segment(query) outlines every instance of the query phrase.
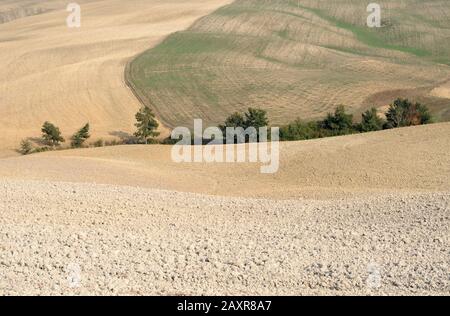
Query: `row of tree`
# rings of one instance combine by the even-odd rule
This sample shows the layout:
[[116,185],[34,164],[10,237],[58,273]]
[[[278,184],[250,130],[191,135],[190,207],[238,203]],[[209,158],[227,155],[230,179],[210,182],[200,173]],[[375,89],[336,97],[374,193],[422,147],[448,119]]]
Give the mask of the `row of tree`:
[[[338,106],[333,113],[329,113],[323,120],[313,121],[303,121],[299,119],[280,128],[280,141],[288,141],[303,140],[358,133],[368,132],[401,127],[432,123],[432,117],[427,107],[419,103],[413,103],[406,99],[396,99],[390,106],[383,118],[378,112],[377,108],[372,108],[363,113],[359,123],[355,123],[353,115],[346,112],[345,106]],[[254,127],[257,129],[261,127],[269,126],[269,121],[266,111],[257,109],[249,108],[247,112],[243,114],[236,112],[229,116],[221,127],[224,132],[227,127]]]
[[[22,140],[19,151],[25,155],[35,152],[54,150],[61,147],[65,140],[59,128],[55,125],[47,121],[43,125],[41,129],[42,136],[41,137],[40,142],[44,144],[44,147],[39,147],[35,148],[29,139]],[[134,135],[137,143],[143,143],[147,144],[160,134],[157,131],[159,125],[155,118],[155,116],[148,107],[142,107],[135,116],[137,121],[135,125],[137,129]],[[74,148],[81,148],[86,146],[86,141],[91,137],[90,132],[90,126],[88,122],[74,134],[70,138],[71,142],[69,147]],[[98,147],[98,141],[94,145]]]
[[[33,145],[29,139],[22,140],[20,150],[21,153],[25,155],[30,153],[56,149],[58,147],[66,141],[63,137],[59,128],[50,122],[46,121],[43,125],[41,129],[42,134],[41,141],[45,146],[45,147],[34,148]],[[90,137],[89,131],[91,126],[87,123],[74,134],[72,135],[71,140],[71,148],[81,148],[84,144]]]
[[334,113],[329,113],[324,120],[306,122],[299,119],[292,123],[282,127],[280,130],[280,139],[285,141],[294,140],[302,140],[342,135],[375,131],[417,125],[428,124],[432,122],[432,117],[427,107],[419,103],[413,103],[406,99],[396,99],[389,107],[384,116],[380,116],[376,108],[372,108],[363,113],[361,118],[361,122],[355,123],[353,119],[353,115],[346,113],[345,106],[338,106]]
[[[347,113],[344,106],[338,106],[334,112],[327,115],[325,119],[316,121],[303,121],[298,119],[291,123],[280,128],[280,141],[286,141],[303,140],[365,132],[432,123],[432,117],[427,107],[419,103],[413,103],[406,99],[397,99],[390,106],[384,117],[380,116],[376,108],[372,108],[363,113],[359,123],[355,123],[352,114]],[[224,133],[227,127],[241,127],[245,129],[253,126],[257,131],[261,127],[269,127],[269,120],[266,110],[250,108],[243,114],[236,112],[230,115],[220,127]],[[159,125],[151,109],[143,106],[136,115],[136,131],[134,135],[136,139],[132,143],[146,144],[155,142],[155,138],[161,134],[157,132]],[[29,140],[22,140],[20,151],[23,155],[46,150],[53,150],[61,146],[65,141],[59,128],[50,122],[45,122],[41,129],[43,141],[47,147],[34,148]],[[72,148],[79,148],[84,147],[86,142],[90,137],[90,126],[88,122],[70,138]],[[174,140],[166,140],[166,143],[170,143]]]

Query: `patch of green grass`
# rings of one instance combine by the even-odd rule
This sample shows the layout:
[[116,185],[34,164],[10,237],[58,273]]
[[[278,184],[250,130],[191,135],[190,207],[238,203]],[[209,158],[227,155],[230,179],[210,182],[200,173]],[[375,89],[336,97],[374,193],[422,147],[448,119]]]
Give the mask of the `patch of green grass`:
[[370,28],[366,26],[360,26],[349,23],[335,18],[326,14],[325,11],[319,9],[298,5],[301,8],[308,11],[313,13],[319,17],[331,23],[337,27],[352,32],[356,36],[357,40],[371,47],[398,51],[406,53],[412,54],[418,57],[424,57],[432,55],[430,52],[423,49],[418,48],[414,47],[407,47],[388,43],[380,34],[383,30],[379,28]]
[[222,34],[200,33],[196,33],[188,31],[176,33],[170,36],[159,45],[150,51],[151,55],[163,54],[169,56],[176,56],[186,54],[197,54],[206,53],[210,54],[218,52],[231,47],[233,42],[232,39]]
[[240,6],[233,4],[231,4],[231,5],[223,7],[215,11],[214,15],[220,16],[231,17],[235,17],[244,14],[253,14],[259,10],[256,8],[250,7]]

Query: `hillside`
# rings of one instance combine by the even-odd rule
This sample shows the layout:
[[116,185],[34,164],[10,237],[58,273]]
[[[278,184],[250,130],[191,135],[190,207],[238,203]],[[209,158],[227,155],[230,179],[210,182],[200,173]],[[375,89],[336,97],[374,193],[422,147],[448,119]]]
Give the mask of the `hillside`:
[[159,45],[136,58],[127,68],[127,80],[142,101],[153,108],[166,126],[192,126],[192,118],[201,118],[210,124],[220,124],[229,113],[251,106],[267,109],[274,124],[286,123],[296,117],[307,119],[320,117],[339,104],[348,105],[355,114],[371,106],[384,106],[398,97],[406,97],[426,103],[440,121],[450,119],[450,103],[448,85],[450,77],[450,45],[448,41],[450,34],[450,1],[385,0],[377,2],[382,6],[382,28],[372,30],[366,26],[366,4],[356,0],[323,1],[301,0],[272,1],[238,0],[199,20],[187,30],[171,35]]
[[[239,1],[223,0],[81,0],[82,28],[67,29],[64,0],[4,0],[0,2],[0,229],[0,295],[446,295],[450,294],[449,263],[450,235],[450,122],[280,144],[279,172],[262,175],[259,163],[174,163],[171,145],[132,145],[52,151],[22,156],[13,151],[24,137],[39,137],[41,124],[48,119],[60,127],[66,138],[89,120],[92,127],[90,143],[100,138],[125,137],[134,131],[134,116],[142,101],[156,110],[159,119],[169,127],[180,124],[190,125],[193,118],[202,117],[210,123],[221,122],[229,112],[249,106],[266,107],[274,125],[300,116],[305,119],[322,115],[339,103],[347,103],[355,114],[372,104],[383,106],[396,97],[405,96],[425,102],[439,119],[450,118],[449,1],[382,1],[387,10],[382,30],[366,30],[361,23],[366,14],[360,0]],[[247,151],[249,144],[234,145],[240,153]],[[196,150],[211,150],[212,146],[190,146]],[[124,74],[135,89],[129,90]]]
[[[171,146],[123,146],[52,152],[0,160],[0,177],[22,180],[39,180],[113,184],[219,195],[273,198],[339,198],[347,196],[360,196],[368,193],[436,191],[447,191],[450,187],[450,156],[448,152],[450,145],[450,122],[431,125],[308,141],[282,143],[280,150],[280,169],[275,175],[260,174],[260,164],[174,163],[171,158]],[[240,150],[246,150],[241,145]]]
[[83,0],[75,1],[81,5],[81,29],[69,29],[65,22],[69,14],[66,10],[67,1],[55,0],[44,1],[18,0],[0,2],[0,33],[0,115],[0,157],[13,155],[22,138],[40,136],[40,128],[46,119],[58,125],[66,138],[88,121],[91,122],[93,138],[110,138],[117,134],[133,132],[134,115],[141,105],[124,82],[124,71],[127,60],[155,45],[170,33],[186,28],[199,18],[230,2],[226,0],[195,0],[187,2],[180,0],[129,0],[125,2],[120,0]]
[[274,175],[261,175],[257,164],[174,164],[170,158],[170,146],[123,146],[53,152],[0,160],[0,250],[0,276],[0,295],[363,295],[448,295],[450,287],[448,276],[448,250],[450,246],[450,138],[450,122],[371,133],[300,142],[282,143],[280,172]]

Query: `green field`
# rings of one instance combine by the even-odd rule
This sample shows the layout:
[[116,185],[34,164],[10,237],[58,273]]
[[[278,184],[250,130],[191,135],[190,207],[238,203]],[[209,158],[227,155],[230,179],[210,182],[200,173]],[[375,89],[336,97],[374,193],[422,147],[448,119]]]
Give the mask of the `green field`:
[[319,1],[307,0],[264,1],[241,0],[224,7],[198,21],[186,31],[175,33],[156,47],[140,55],[129,64],[126,71],[126,79],[142,102],[153,108],[162,122],[168,126],[191,126],[193,118],[202,118],[209,124],[221,123],[229,113],[252,106],[267,109],[274,124],[283,124],[296,118],[311,119],[322,116],[339,104],[346,104],[355,114],[372,105],[384,106],[392,95],[406,96],[428,103],[439,119],[450,119],[450,99],[428,95],[432,89],[450,80],[450,1],[424,1],[402,0],[377,1],[382,7],[382,27],[373,29],[366,27],[366,2],[358,0]]

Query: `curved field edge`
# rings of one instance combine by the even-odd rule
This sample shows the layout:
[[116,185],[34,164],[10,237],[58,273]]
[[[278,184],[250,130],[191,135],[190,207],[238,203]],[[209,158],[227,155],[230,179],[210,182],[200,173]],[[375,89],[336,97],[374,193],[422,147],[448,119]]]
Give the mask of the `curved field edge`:
[[22,140],[29,138],[39,147],[40,128],[45,121],[49,121],[58,126],[69,144],[70,137],[88,121],[91,126],[91,141],[114,139],[134,132],[134,117],[141,104],[131,92],[124,82],[124,67],[131,58],[157,44],[168,35],[178,30],[186,29],[197,19],[210,13],[231,0],[195,0],[191,1],[173,0],[169,1],[161,0],[130,0],[125,3],[120,0],[77,0],[82,8],[82,24],[80,28],[73,29],[67,27],[66,20],[69,13],[65,10],[67,3],[61,0],[16,0],[0,2],[0,13],[11,7],[33,7],[54,9],[41,14],[24,16],[0,25],[0,65],[4,75],[0,77],[1,94],[0,101],[0,157],[15,156]]
[[[450,8],[450,4],[440,1],[422,5],[436,17],[433,24],[423,16],[419,3],[409,8],[406,0],[397,5],[402,9],[396,9],[393,1],[382,2],[390,9],[381,31],[367,29],[354,19],[350,12],[361,12],[361,6],[357,6],[355,1],[343,0],[336,4],[316,3],[309,1],[300,1],[301,5],[294,5],[292,1],[275,1],[262,4],[255,1],[245,0],[232,3],[199,20],[187,30],[170,35],[157,46],[139,55],[127,65],[126,80],[141,101],[152,108],[163,123],[169,127],[182,126],[191,126],[194,118],[201,118],[209,124],[220,124],[226,116],[235,111],[240,111],[250,106],[267,109],[273,124],[283,124],[297,117],[305,119],[321,117],[339,104],[347,104],[355,114],[370,106],[383,106],[392,101],[382,97],[384,92],[399,91],[399,96],[408,95],[429,105],[439,121],[450,119],[450,100],[429,94],[438,86],[450,78],[450,68],[446,64],[450,55],[450,45],[441,40],[450,33],[450,24],[438,9]],[[419,87],[421,95],[408,93]],[[338,4],[345,7],[344,12],[336,11]],[[425,38],[425,30],[433,35]],[[418,40],[411,42],[415,35]]]
[[[450,186],[450,156],[447,151],[450,146],[450,123],[441,123],[413,127],[297,142],[284,142],[280,144],[279,171],[273,175],[260,174],[261,163],[235,163],[231,164],[211,163],[177,163],[172,160],[172,147],[165,145],[142,146],[132,145],[50,152],[27,156],[0,160],[0,178],[31,180],[42,180],[71,182],[111,184],[226,196],[260,197],[278,199],[303,197],[308,198],[325,198],[355,196],[364,194],[391,192],[447,191]],[[246,146],[240,144],[236,150],[247,150]],[[78,172],[67,172],[74,169]]]

